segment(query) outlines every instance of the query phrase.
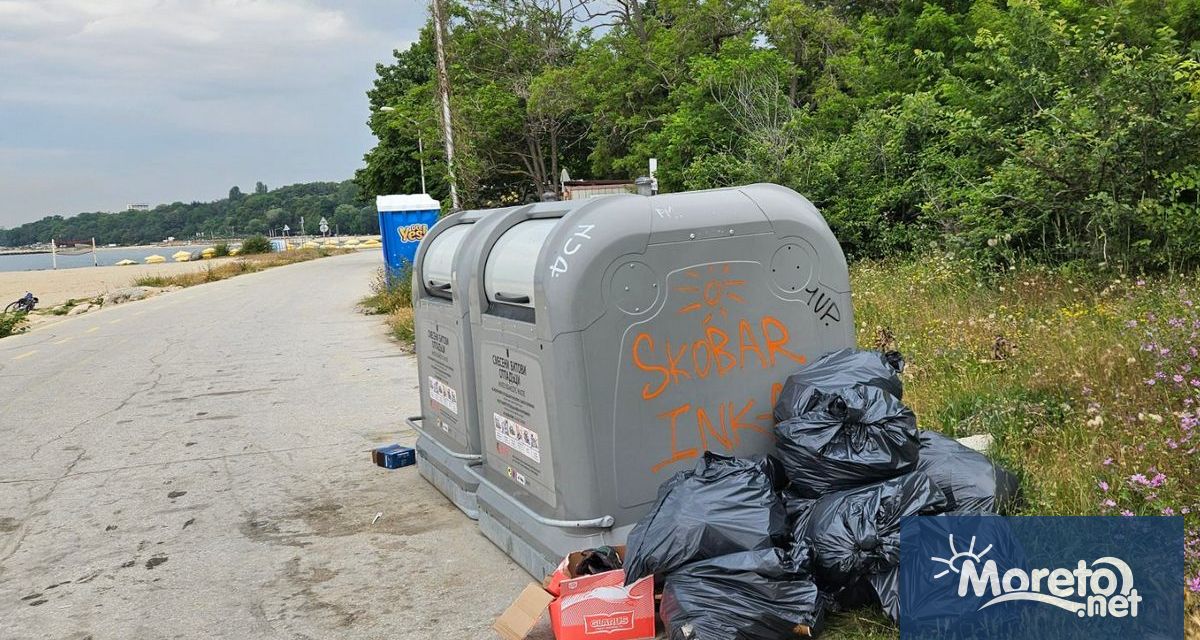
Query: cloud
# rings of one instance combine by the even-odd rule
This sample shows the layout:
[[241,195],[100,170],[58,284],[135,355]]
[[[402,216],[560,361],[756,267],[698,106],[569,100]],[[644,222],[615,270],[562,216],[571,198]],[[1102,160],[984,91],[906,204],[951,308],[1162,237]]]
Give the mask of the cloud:
[[148,110],[157,117],[177,117],[181,123],[224,131],[231,130],[225,118],[196,118],[188,102],[211,109],[213,102],[243,101],[269,126],[293,132],[295,120],[254,106],[261,94],[322,86],[346,78],[338,63],[359,53],[383,48],[384,36],[364,28],[354,29],[344,12],[297,0],[0,0],[0,20],[0,58],[19,61],[0,72],[0,103],[59,106],[86,103],[91,109],[118,108],[133,102],[156,104],[159,108]]
[[[389,61],[391,49],[408,46],[424,19],[424,6],[417,0],[0,0],[0,119],[7,151],[0,154],[0,173],[24,178],[0,181],[0,225],[10,225],[88,202],[89,192],[53,193],[56,175],[71,176],[72,189],[101,183],[92,205],[77,209],[121,208],[125,199],[185,200],[224,194],[235,177],[244,182],[267,178],[277,184],[312,179],[349,178],[372,139],[364,126],[367,105],[364,94],[373,80],[375,63]],[[52,150],[57,163],[46,161],[44,150]]]

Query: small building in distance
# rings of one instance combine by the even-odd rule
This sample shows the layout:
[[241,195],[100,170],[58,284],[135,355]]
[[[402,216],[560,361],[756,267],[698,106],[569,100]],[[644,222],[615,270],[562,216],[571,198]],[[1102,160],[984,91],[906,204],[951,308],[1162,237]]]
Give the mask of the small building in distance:
[[127,211],[149,211],[152,207],[147,203],[132,203],[127,205]]
[[627,180],[567,180],[562,182],[563,194],[562,199],[567,200],[578,200],[608,195],[630,194],[637,193],[637,186],[633,181]]

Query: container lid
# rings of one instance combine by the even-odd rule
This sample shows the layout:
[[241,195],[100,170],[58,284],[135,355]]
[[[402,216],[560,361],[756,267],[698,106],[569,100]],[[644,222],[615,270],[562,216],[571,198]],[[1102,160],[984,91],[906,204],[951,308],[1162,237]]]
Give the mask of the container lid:
[[381,195],[376,197],[377,211],[384,212],[440,210],[440,202],[434,199],[427,194],[395,194],[393,195]]
[[426,252],[422,267],[424,284],[440,293],[447,294],[452,293],[452,274],[455,257],[459,248],[471,229],[471,224],[460,224],[451,227],[434,237]]
[[534,295],[534,280],[537,268],[537,260],[543,245],[552,231],[560,222],[562,218],[528,220],[513,226],[496,240],[485,263],[484,281],[486,296],[492,301],[532,308],[535,306]]

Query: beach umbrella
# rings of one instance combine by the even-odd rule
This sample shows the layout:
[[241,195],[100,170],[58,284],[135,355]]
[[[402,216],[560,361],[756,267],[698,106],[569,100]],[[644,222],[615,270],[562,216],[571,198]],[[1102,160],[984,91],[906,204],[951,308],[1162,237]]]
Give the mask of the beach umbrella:
[[139,264],[137,262],[129,259],[124,259],[114,264],[117,266],[127,266]]
[[147,264],[158,264],[166,262],[166,258],[160,255],[152,255],[145,258],[144,261]]

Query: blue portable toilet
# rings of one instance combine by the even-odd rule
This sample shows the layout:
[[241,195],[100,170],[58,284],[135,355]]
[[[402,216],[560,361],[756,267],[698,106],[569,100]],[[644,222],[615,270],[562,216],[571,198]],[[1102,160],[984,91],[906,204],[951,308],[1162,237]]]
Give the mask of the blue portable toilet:
[[389,273],[399,273],[405,266],[413,263],[419,244],[427,232],[438,220],[440,211],[440,203],[426,194],[377,195],[377,210],[385,260]]

